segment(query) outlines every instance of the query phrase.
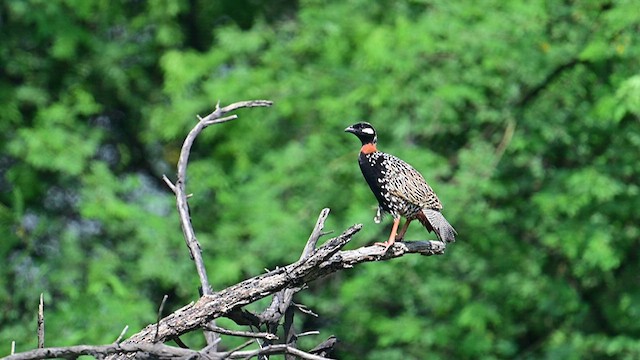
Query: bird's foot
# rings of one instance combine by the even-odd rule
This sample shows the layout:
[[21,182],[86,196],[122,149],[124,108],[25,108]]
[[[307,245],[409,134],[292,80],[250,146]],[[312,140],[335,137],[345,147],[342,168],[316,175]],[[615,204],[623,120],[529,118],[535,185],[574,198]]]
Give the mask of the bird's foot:
[[384,247],[383,253],[386,253],[390,246],[391,247],[394,243],[394,241],[388,241],[390,240],[383,242],[377,242],[373,245],[381,246]]

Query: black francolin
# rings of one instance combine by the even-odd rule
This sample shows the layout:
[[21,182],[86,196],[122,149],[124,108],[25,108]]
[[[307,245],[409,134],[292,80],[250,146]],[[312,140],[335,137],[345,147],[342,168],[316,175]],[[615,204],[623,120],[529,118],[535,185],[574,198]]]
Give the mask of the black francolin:
[[[442,243],[453,242],[457,233],[441,213],[442,205],[436,194],[424,179],[422,175],[406,162],[392,155],[378,151],[376,146],[377,136],[375,129],[368,123],[360,122],[348,127],[345,131],[356,135],[362,143],[358,161],[364,177],[379,203],[378,213],[375,219],[379,223],[380,211],[392,214],[394,221],[392,230],[388,240],[377,244],[385,247],[385,251],[396,241],[402,240],[411,221],[418,219],[429,232],[433,231]],[[402,229],[397,233],[401,217],[407,219]]]

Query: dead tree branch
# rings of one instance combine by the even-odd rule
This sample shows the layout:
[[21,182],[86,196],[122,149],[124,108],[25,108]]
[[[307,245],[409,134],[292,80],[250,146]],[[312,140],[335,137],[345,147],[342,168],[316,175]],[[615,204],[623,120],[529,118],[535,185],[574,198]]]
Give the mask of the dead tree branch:
[[11,355],[2,359],[5,360],[28,360],[54,358],[76,358],[82,355],[90,355],[96,358],[100,358],[117,353],[120,354],[136,354],[136,358],[141,359],[169,359],[192,358],[194,359],[203,358],[199,352],[191,350],[168,346],[160,343],[154,344],[115,344],[95,346],[84,345],[65,347],[54,347],[38,349]]
[[[268,332],[275,333],[277,330],[278,324],[289,308],[295,294],[303,288],[301,287],[286,287],[274,295],[271,303],[258,317],[262,323],[267,324]],[[314,228],[308,239],[304,249],[298,261],[302,261],[308,258],[316,248],[318,240],[323,234],[324,224],[331,210],[325,207],[321,212]],[[285,338],[288,344],[293,330],[292,327],[293,312],[290,313],[291,321],[285,325]],[[264,347],[272,344],[268,339],[263,342]]]
[[[349,228],[339,236],[331,239],[317,249],[307,258],[289,265],[255,277],[251,278],[211,295],[205,295],[196,302],[189,304],[169,315],[160,321],[159,328],[158,341],[168,341],[187,332],[202,328],[210,320],[223,316],[234,309],[241,307],[288,287],[298,287],[337,271],[350,268],[359,263],[391,259],[411,253],[415,253],[423,255],[435,255],[444,253],[445,245],[438,241],[399,242],[393,245],[386,253],[382,253],[383,248],[379,246],[372,246],[364,247],[354,250],[340,251],[340,249],[350,241],[353,235],[361,229],[362,225],[358,224]],[[156,324],[152,324],[122,343],[148,343],[153,341]]]
[[38,344],[38,348],[44,348],[45,342],[45,327],[44,312],[44,308],[43,293],[40,294],[39,303],[37,321],[37,332]]
[[180,359],[199,360],[248,359],[259,355],[292,354],[302,359],[317,360],[331,360],[325,357],[296,349],[284,344],[273,345],[255,350],[220,352],[212,355],[206,354],[202,351],[198,351],[169,346],[161,343],[154,344],[117,344],[93,346],[87,345],[64,347],[56,347],[37,349],[30,351],[7,356],[2,360],[32,360],[52,358],[67,358],[72,359],[83,355],[87,355],[99,358],[115,354],[126,354],[135,355],[135,359],[173,360]]
[[218,327],[215,327],[208,325],[204,328],[207,330],[221,334],[235,336],[251,338],[260,338],[272,340],[277,340],[278,338],[277,336],[271,333],[257,332],[242,331],[238,331],[230,330]]
[[124,336],[128,330],[129,326],[127,325],[126,325],[121,332],[114,342],[113,344],[117,344],[121,342]]
[[321,356],[309,353],[284,344],[277,344],[275,345],[271,345],[260,349],[247,351],[241,351],[235,352],[231,354],[225,358],[232,359],[249,359],[254,357],[263,355],[288,354],[297,356],[301,359],[312,360],[330,360],[332,359]]
[[[361,227],[361,225],[354,225],[339,236],[329,240],[306,259],[252,278],[243,281],[211,295],[203,295],[196,303],[192,303],[174,312],[160,321],[158,341],[165,341],[170,340],[187,332],[204,327],[208,321],[225,315],[227,312],[258,300],[274,293],[286,287],[296,287],[313,280],[324,274],[318,267],[339,251]],[[128,339],[124,343],[145,343],[153,341],[155,324],[147,326],[137,334]]]
[[262,100],[254,100],[235,103],[222,108],[217,104],[215,110],[204,118],[199,118],[198,122],[186,137],[182,147],[177,167],[177,179],[176,183],[172,189],[176,195],[178,210],[183,233],[192,258],[196,264],[197,271],[201,282],[202,290],[204,295],[210,295],[212,292],[208,279],[201,253],[201,247],[196,237],[190,218],[186,190],[186,171],[191,149],[195,139],[203,129],[210,125],[225,122],[237,118],[236,115],[226,117],[222,117],[230,112],[241,108],[252,107],[267,107],[272,105],[272,101]]
[[[199,121],[188,134],[182,146],[179,159],[177,166],[177,180],[175,185],[171,184],[166,175],[163,179],[175,194],[176,198],[176,204],[180,219],[181,226],[187,247],[189,248],[191,258],[194,260],[201,285],[203,295],[210,295],[214,292],[210,285],[201,252],[201,247],[197,239],[192,225],[190,216],[186,190],[186,176],[187,166],[192,146],[196,138],[204,128],[211,125],[237,119],[236,115],[224,117],[227,113],[241,108],[254,107],[267,107],[272,105],[272,101],[262,100],[236,102],[235,103],[222,108],[217,103],[215,110],[211,113],[203,118],[198,116]],[[211,332],[205,331],[205,335],[208,344],[213,344],[217,336]]]

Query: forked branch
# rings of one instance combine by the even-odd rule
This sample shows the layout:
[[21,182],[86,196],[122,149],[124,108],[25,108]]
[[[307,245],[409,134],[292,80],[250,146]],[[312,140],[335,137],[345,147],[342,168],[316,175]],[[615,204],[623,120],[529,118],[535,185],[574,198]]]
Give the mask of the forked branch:
[[[252,107],[267,107],[272,105],[272,101],[262,100],[255,100],[235,103],[222,108],[217,103],[215,110],[211,113],[203,118],[198,115],[198,121],[186,137],[181,149],[179,160],[177,166],[177,180],[175,186],[165,175],[163,179],[175,194],[176,198],[176,204],[179,215],[183,235],[191,257],[194,261],[201,285],[202,295],[210,295],[214,292],[210,285],[201,252],[201,248],[192,225],[189,212],[188,199],[186,190],[187,166],[192,146],[196,138],[204,128],[210,125],[224,122],[236,119],[237,115],[224,116],[230,112],[241,108]],[[205,335],[208,344],[213,345],[217,339],[217,334],[205,330]],[[216,324],[210,324],[212,327]]]
[[196,237],[190,218],[187,198],[186,185],[186,176],[187,166],[192,146],[196,138],[204,128],[213,124],[225,122],[236,119],[236,115],[224,117],[227,113],[241,108],[258,107],[267,107],[273,104],[270,100],[253,100],[247,101],[239,102],[220,108],[218,102],[214,111],[203,118],[198,116],[199,121],[197,123],[188,134],[182,146],[177,167],[177,179],[176,184],[172,184],[165,175],[164,179],[176,196],[176,203],[180,218],[180,222],[185,240],[190,252],[191,257],[195,262],[198,275],[200,279],[203,295],[210,295],[212,291],[201,254],[201,247]]
[[[158,341],[168,341],[185,333],[204,327],[209,320],[224,316],[233,310],[249,304],[283,289],[299,287],[334,272],[350,268],[360,263],[387,260],[411,253],[415,253],[423,255],[436,255],[444,253],[445,245],[438,241],[421,241],[399,242],[393,245],[386,253],[382,253],[383,248],[379,246],[368,246],[352,250],[340,251],[350,241],[353,235],[361,229],[362,225],[358,224],[347,229],[339,236],[331,239],[314,251],[309,257],[289,265],[243,281],[211,295],[205,295],[197,301],[181,308],[160,321]],[[156,325],[152,323],[123,343],[145,343],[153,341]]]

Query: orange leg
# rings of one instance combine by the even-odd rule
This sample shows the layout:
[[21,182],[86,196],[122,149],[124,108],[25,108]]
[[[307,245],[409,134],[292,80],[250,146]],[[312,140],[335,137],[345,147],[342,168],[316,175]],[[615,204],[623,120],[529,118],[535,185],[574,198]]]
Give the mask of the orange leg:
[[399,226],[400,218],[395,218],[394,221],[391,233],[388,240],[386,242],[380,243],[375,243],[375,245],[379,245],[385,247],[384,252],[386,252],[390,246],[392,246],[395,241],[396,236],[398,227]]
[[409,225],[412,220],[407,219],[402,228],[398,234],[395,239],[397,241],[401,241],[403,238],[407,230]]

